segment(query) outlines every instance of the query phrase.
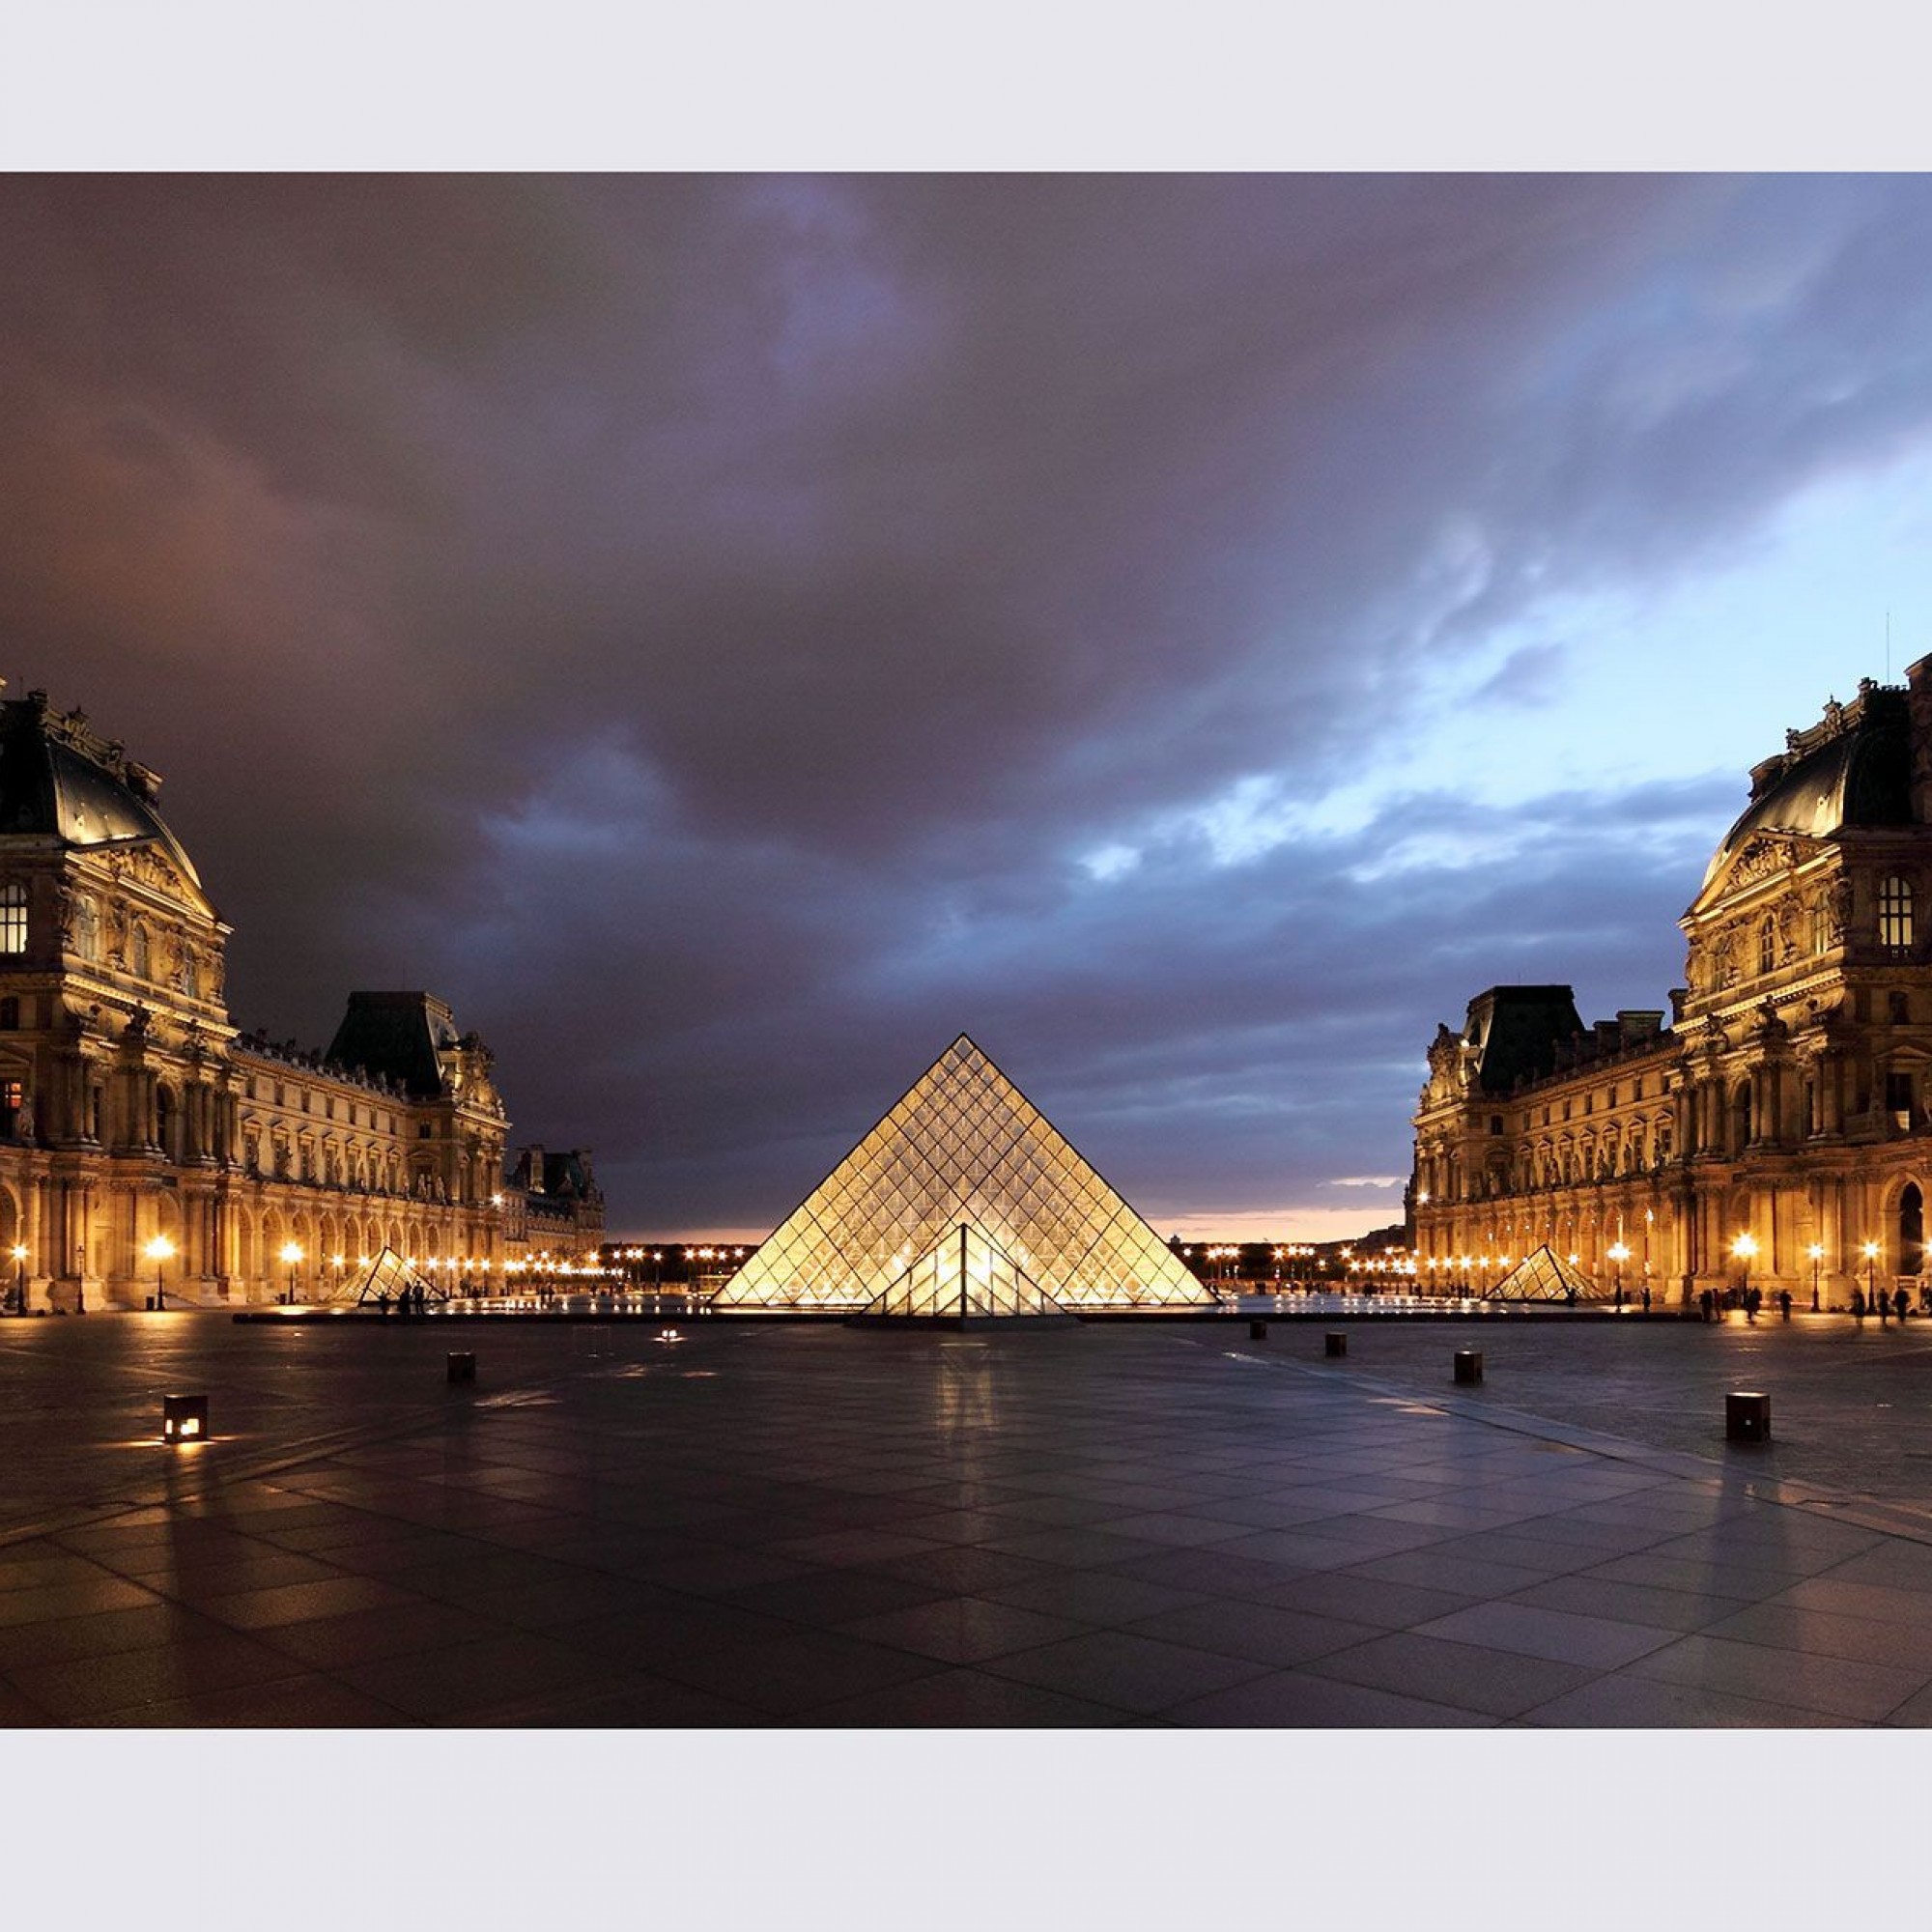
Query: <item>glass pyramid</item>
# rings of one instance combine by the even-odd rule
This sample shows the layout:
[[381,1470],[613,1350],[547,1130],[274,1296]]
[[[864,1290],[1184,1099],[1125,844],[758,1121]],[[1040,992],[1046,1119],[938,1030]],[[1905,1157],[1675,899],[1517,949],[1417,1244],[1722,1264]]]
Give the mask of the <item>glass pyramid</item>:
[[894,1315],[1047,1315],[1080,1310],[1213,1304],[1213,1294],[963,1034],[714,1296],[716,1306],[843,1309]]
[[426,1299],[447,1300],[450,1293],[442,1285],[429,1281],[392,1249],[385,1246],[369,1265],[348,1281],[327,1299],[370,1304],[382,1299],[398,1300],[405,1292],[412,1293],[418,1289],[424,1290]]
[[1522,1259],[1483,1298],[1494,1300],[1540,1300],[1560,1301],[1606,1299],[1598,1285],[1544,1244]]

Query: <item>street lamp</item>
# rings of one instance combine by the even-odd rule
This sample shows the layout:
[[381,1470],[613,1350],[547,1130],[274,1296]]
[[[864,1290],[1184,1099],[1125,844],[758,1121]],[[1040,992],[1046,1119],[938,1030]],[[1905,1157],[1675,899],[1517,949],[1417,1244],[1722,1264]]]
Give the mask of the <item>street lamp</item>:
[[296,1271],[304,1258],[304,1252],[300,1245],[292,1239],[282,1246],[279,1257],[288,1269],[286,1300],[289,1305],[294,1305],[296,1300]]
[[158,1234],[146,1244],[145,1253],[156,1267],[156,1292],[155,1305],[157,1312],[164,1308],[164,1266],[166,1260],[176,1252],[175,1245],[169,1237],[162,1234]]
[[1824,1251],[1821,1244],[1814,1242],[1807,1249],[1813,1271],[1813,1283],[1811,1298],[1811,1312],[1816,1313],[1820,1311],[1819,1273]]
[[1748,1297],[1748,1277],[1750,1263],[1758,1250],[1757,1242],[1747,1231],[1740,1234],[1732,1242],[1731,1254],[1741,1262],[1740,1298],[1747,1305]]
[[1614,1299],[1616,1307],[1620,1309],[1623,1303],[1622,1271],[1624,1263],[1630,1259],[1631,1251],[1620,1238],[1606,1251],[1607,1257],[1613,1264],[1614,1275]]
[[1876,1260],[1880,1251],[1880,1243],[1868,1239],[1862,1245],[1862,1254],[1865,1261],[1867,1273],[1866,1305],[1869,1311],[1873,1301],[1873,1278]]
[[15,1302],[17,1314],[23,1317],[27,1314],[24,1266],[28,1251],[24,1245],[16,1244],[9,1251],[16,1265]]

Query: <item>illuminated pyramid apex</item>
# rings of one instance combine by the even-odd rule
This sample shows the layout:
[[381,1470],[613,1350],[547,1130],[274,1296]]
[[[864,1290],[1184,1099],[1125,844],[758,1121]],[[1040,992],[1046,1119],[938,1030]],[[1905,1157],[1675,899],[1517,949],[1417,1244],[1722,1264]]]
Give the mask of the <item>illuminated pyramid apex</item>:
[[718,1293],[718,1306],[836,1309],[907,1315],[1045,1315],[1092,1309],[1213,1304],[1211,1293],[963,1032]]

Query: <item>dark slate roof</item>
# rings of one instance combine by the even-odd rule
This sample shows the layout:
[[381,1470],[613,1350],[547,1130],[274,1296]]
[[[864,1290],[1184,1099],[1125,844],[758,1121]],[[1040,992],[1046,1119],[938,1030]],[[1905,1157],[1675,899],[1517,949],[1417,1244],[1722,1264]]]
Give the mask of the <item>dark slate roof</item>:
[[190,883],[200,886],[198,873],[176,836],[161,817],[153,797],[154,776],[97,744],[98,757],[70,740],[38,693],[28,698],[0,703],[0,834],[53,836],[75,847],[149,841],[158,843]]
[[1471,1000],[1463,1038],[1473,1043],[1479,1039],[1478,1083],[1484,1092],[1508,1093],[1519,1081],[1546,1076],[1555,1068],[1559,1042],[1572,1040],[1585,1032],[1569,984],[1494,986]]
[[441,1001],[422,991],[359,991],[351,993],[347,1010],[327,1054],[328,1060],[384,1077],[415,1097],[430,1098],[441,1094],[443,1081],[438,1048],[453,1045],[458,1037],[448,1009]]
[[582,1149],[563,1151],[546,1151],[543,1163],[542,1188],[545,1195],[588,1200],[595,1192],[584,1167]]

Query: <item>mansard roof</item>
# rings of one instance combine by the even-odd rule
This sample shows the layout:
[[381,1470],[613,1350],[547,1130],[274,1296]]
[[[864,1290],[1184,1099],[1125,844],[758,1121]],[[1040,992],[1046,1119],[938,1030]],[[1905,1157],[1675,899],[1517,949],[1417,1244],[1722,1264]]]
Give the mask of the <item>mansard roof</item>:
[[1752,800],[1716,850],[1703,880],[1707,888],[1757,834],[1781,833],[1827,839],[1848,827],[1895,826],[1913,824],[1911,725],[1905,691],[1868,684],[1852,705],[1829,704],[1823,723],[1804,733],[1793,733],[1786,753],[1754,768]]
[[200,877],[180,841],[159,813],[156,800],[161,781],[156,774],[128,758],[120,746],[97,737],[82,713],[53,713],[43,693],[32,692],[23,699],[0,702],[0,835],[50,836],[75,847],[149,844],[158,846],[190,885],[200,890]]

